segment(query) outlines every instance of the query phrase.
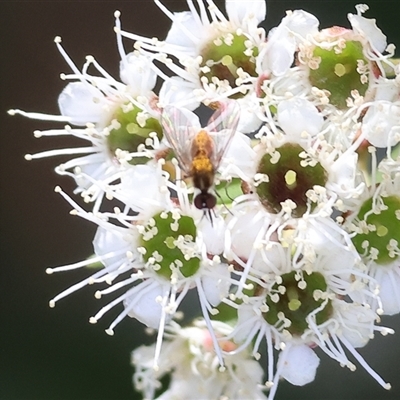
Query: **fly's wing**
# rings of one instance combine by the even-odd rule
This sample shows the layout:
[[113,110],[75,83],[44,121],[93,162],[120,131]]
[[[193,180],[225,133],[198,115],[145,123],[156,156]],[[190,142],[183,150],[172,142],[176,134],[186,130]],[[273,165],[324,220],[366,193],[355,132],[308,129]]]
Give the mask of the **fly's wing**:
[[236,101],[230,100],[219,103],[219,107],[211,117],[208,123],[207,130],[214,143],[214,151],[211,159],[215,169],[217,169],[225,152],[229,145],[236,131],[240,117],[240,108]]
[[189,173],[192,161],[191,158],[191,147],[194,138],[200,129],[198,120],[196,116],[188,110],[182,109],[172,106],[166,106],[163,111],[161,118],[162,125],[164,134],[174,152],[180,167],[187,176]]

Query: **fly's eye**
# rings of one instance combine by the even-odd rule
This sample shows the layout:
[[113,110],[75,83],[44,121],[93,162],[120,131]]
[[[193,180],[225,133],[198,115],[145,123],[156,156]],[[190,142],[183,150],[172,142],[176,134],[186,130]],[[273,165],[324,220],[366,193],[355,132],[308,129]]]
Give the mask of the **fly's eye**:
[[209,193],[199,193],[194,199],[194,203],[195,207],[201,210],[208,209],[213,209],[216,205],[217,200],[215,196]]

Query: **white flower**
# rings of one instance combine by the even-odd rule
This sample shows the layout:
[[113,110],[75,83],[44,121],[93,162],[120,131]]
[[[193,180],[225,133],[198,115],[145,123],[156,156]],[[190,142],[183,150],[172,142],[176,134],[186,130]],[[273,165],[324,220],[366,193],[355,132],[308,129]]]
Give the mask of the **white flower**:
[[[213,306],[217,306],[228,294],[231,285],[230,270],[213,251],[223,251],[223,239],[209,229],[210,221],[200,223],[202,212],[190,204],[185,186],[173,184],[166,179],[166,174],[162,171],[160,162],[157,169],[153,169],[153,178],[149,177],[144,185],[140,173],[130,177],[132,186],[142,185],[142,194],[127,202],[127,206],[135,202],[136,215],[131,216],[128,207],[123,211],[115,209],[113,213],[94,214],[85,212],[65,194],[61,192],[63,196],[75,208],[74,213],[99,225],[97,233],[93,242],[96,259],[64,267],[48,269],[48,273],[82,267],[100,260],[104,267],[89,277],[56,296],[50,303],[52,308],[58,300],[89,284],[106,282],[110,286],[96,292],[97,299],[126,287],[125,292],[105,306],[89,321],[94,324],[107,312],[119,303],[123,303],[124,309],[110,325],[106,332],[111,335],[115,326],[127,315],[137,319],[149,327],[159,330],[158,345],[160,347],[165,326],[176,313],[180,304],[190,289],[197,288],[200,303],[204,317],[210,330],[221,365],[223,360],[216,338],[212,331],[209,313],[214,313]],[[223,233],[223,222],[216,214],[215,221]],[[176,193],[176,197],[171,199],[169,191],[163,188],[168,187]],[[152,173],[149,167],[142,166],[140,170],[149,169],[148,174]],[[113,194],[120,200],[117,190]],[[129,200],[129,192],[124,194]],[[211,248],[205,247],[208,242]]]
[[317,33],[319,21],[312,15],[302,10],[296,10],[293,12],[288,12],[287,16],[283,18],[280,24],[269,32],[266,45],[262,53],[259,58],[259,70],[266,74],[271,73],[276,76],[281,76],[287,72],[294,62],[294,56],[299,44],[298,34],[304,37]]
[[[400,293],[399,289],[400,269],[400,196],[400,179],[398,162],[390,157],[381,161],[377,169],[382,175],[382,181],[378,183],[376,173],[372,175],[372,182],[365,189],[355,205],[352,213],[345,222],[344,227],[351,235],[355,246],[365,264],[369,274],[379,285],[379,297],[378,301],[371,302],[372,307],[380,314],[392,315],[400,312]],[[375,164],[377,162],[375,149],[370,149]]]
[[[59,165],[56,169],[57,174],[72,176],[78,185],[76,192],[80,193],[86,202],[95,201],[94,211],[98,210],[108,186],[118,180],[123,170],[131,167],[132,160],[138,160],[142,157],[144,163],[154,157],[155,149],[159,149],[159,140],[162,135],[161,127],[156,131],[152,132],[160,113],[153,110],[151,103],[155,98],[153,90],[156,77],[150,66],[152,60],[136,53],[124,54],[120,36],[118,39],[121,58],[121,75],[122,83],[111,77],[96,61],[93,57],[88,56],[80,72],[61,46],[61,40],[58,36],[55,41],[59,50],[73,71],[70,75],[61,75],[64,80],[72,80],[61,93],[58,100],[61,116],[53,116],[35,113],[29,113],[19,110],[11,110],[12,115],[18,113],[30,118],[55,121],[63,121],[82,128],[73,128],[68,124],[62,129],[53,129],[45,131],[35,131],[35,137],[71,135],[89,142],[87,147],[57,149],[26,156],[28,160],[60,155],[82,155]],[[124,144],[118,137],[121,127],[131,133],[137,133],[144,138],[138,138],[130,148],[123,148]],[[88,70],[93,65],[102,76],[89,75]],[[131,120],[129,122],[118,120],[123,117]],[[147,121],[152,121],[152,125],[147,127]],[[146,138],[148,139],[146,148],[144,143]]]
[[160,379],[167,375],[171,376],[169,386],[156,400],[164,400],[183,399],[194,400],[228,398],[233,400],[248,399],[266,400],[261,383],[263,372],[258,362],[250,358],[248,352],[244,351],[237,354],[228,353],[237,346],[231,341],[225,341],[221,339],[233,330],[230,326],[216,321],[212,321],[212,327],[220,339],[220,345],[227,353],[225,357],[225,368],[220,368],[212,345],[210,334],[204,321],[196,321],[193,326],[184,328],[174,324],[168,328],[168,336],[161,351],[158,369],[153,369],[153,362],[154,346],[141,346],[132,352],[132,362],[135,367],[134,381],[137,389],[141,391],[147,400],[154,399],[156,389],[160,389],[161,385]]
[[[253,108],[259,106],[254,92],[257,76],[255,71],[257,55],[265,44],[265,31],[257,26],[265,17],[266,5],[264,0],[247,2],[231,1],[226,2],[227,19],[212,1],[207,1],[207,12],[203,1],[198,2],[199,10],[196,10],[192,3],[188,1],[189,11],[172,13],[158,1],[154,1],[172,21],[172,25],[164,42],[121,31],[119,19],[117,22],[117,29],[122,35],[137,41],[135,47],[144,53],[151,52],[153,58],[163,63],[175,75],[170,77],[158,69],[158,73],[165,81],[160,92],[160,105],[164,106],[170,103],[193,110],[202,102],[207,104],[234,96],[246,117],[242,119],[238,128],[245,132],[250,132],[256,129],[260,123]],[[177,59],[178,63],[174,62],[173,58]],[[249,115],[253,116],[249,122]]]
[[[252,291],[255,295],[241,295],[237,304],[238,312],[238,321],[233,333],[227,337],[234,338],[237,343],[241,343],[236,352],[254,342],[253,355],[257,357],[261,341],[264,337],[267,345],[268,361],[268,379],[265,385],[270,388],[269,399],[273,400],[280,378],[284,378],[296,385],[305,385],[314,379],[319,360],[311,349],[317,346],[333,359],[352,370],[356,369],[346,354],[345,350],[351,353],[384,388],[391,388],[366,363],[355,349],[364,346],[372,336],[375,330],[380,331],[384,334],[393,333],[390,329],[374,326],[377,315],[369,306],[346,300],[346,296],[353,298],[359,297],[365,303],[368,298],[375,298],[373,281],[366,275],[350,257],[341,259],[340,266],[334,256],[318,256],[309,259],[306,253],[300,255],[301,263],[296,262],[297,249],[290,246],[283,249],[279,267],[280,272],[259,274],[258,270],[251,268],[247,278],[247,292]],[[280,353],[274,370],[274,347]]]

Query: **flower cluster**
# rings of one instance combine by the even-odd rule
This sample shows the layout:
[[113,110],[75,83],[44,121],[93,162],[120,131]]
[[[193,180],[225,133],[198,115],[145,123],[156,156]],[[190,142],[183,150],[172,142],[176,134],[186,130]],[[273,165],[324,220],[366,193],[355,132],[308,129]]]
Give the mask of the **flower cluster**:
[[[119,11],[115,13],[115,29],[120,57],[120,81],[112,77],[90,56],[80,70],[66,54],[59,37],[54,41],[73,72],[61,76],[69,82],[59,97],[60,117],[10,110],[28,117],[67,123],[63,128],[34,132],[36,137],[71,135],[90,143],[84,147],[48,151],[26,156],[27,160],[58,155],[71,155],[71,159],[55,168],[57,173],[74,178],[85,207],[58,188],[75,213],[99,226],[93,242],[94,257],[74,264],[47,269],[48,273],[96,265],[93,274],[53,298],[49,306],[86,285],[98,284],[97,299],[118,292],[89,322],[94,323],[117,304],[122,310],[106,331],[112,335],[117,324],[128,315],[157,332],[156,344],[133,351],[135,387],[148,399],[223,399],[274,399],[280,378],[300,386],[313,381],[320,361],[313,349],[319,348],[330,357],[353,371],[356,367],[349,358],[354,358],[386,389],[391,388],[357,352],[378,332],[385,335],[394,331],[379,325],[380,315],[400,313],[400,127],[400,68],[394,57],[394,49],[372,19],[363,16],[368,7],[360,4],[348,17],[350,28],[336,26],[322,30],[316,17],[302,10],[288,11],[278,26],[268,32],[259,26],[266,16],[266,1],[225,1],[226,16],[211,0],[186,1],[190,10],[173,14],[158,0],[153,1],[173,22],[165,39],[148,38],[122,31]],[[180,316],[180,307],[189,291],[197,291],[200,318],[186,328],[174,321]],[[132,40],[134,51],[126,54],[123,40]],[[162,385],[161,378],[170,375],[169,388]],[[265,341],[266,354],[260,353]]]

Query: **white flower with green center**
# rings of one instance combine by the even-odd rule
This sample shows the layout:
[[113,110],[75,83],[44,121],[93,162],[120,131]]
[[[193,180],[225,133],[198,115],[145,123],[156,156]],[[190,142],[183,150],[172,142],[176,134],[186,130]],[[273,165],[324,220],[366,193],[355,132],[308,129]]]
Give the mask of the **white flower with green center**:
[[[235,351],[237,352],[253,343],[253,356],[259,358],[258,352],[261,341],[265,338],[267,346],[268,362],[268,375],[266,386],[270,389],[269,400],[274,398],[280,377],[296,385],[301,386],[313,381],[320,360],[311,349],[318,346],[330,357],[353,371],[356,367],[348,358],[346,350],[386,389],[391,388],[366,363],[362,357],[355,349],[364,346],[373,335],[374,331],[380,331],[384,334],[393,333],[390,329],[375,326],[376,314],[367,304],[367,300],[375,297],[375,282],[359,268],[357,253],[349,249],[340,248],[332,244],[328,253],[311,257],[306,253],[298,254],[296,246],[283,246],[277,243],[280,247],[278,264],[266,265],[270,272],[250,269],[245,290],[238,298],[232,295],[229,304],[238,308],[238,322],[232,334],[227,336],[242,344]],[[274,358],[276,350],[279,354],[275,370]],[[359,297],[364,303],[357,303],[350,300]]]
[[[224,358],[225,362],[224,368],[220,368],[212,343],[212,339],[206,323],[199,319],[192,326],[184,327],[174,324],[167,328],[165,341],[160,356],[159,369],[153,370],[154,346],[141,346],[132,352],[132,363],[135,367],[134,380],[136,389],[144,394],[144,398],[150,400],[155,398],[159,400],[188,399],[192,400],[229,398],[233,400],[252,399],[266,400],[262,383],[263,371],[259,363],[251,357],[248,351],[243,351],[237,354],[230,354],[237,346],[232,340],[223,340],[223,337],[228,335],[233,331],[230,326],[218,321],[212,321],[212,326],[216,335],[220,338],[219,343],[226,354]],[[163,387],[161,379],[170,376],[170,382],[168,388]],[[156,397],[156,389],[162,393]]]
[[[223,238],[217,235],[223,228],[222,221],[218,215],[214,215],[214,222],[219,229],[210,232],[209,226],[212,222],[203,218],[202,212],[191,205],[184,185],[175,185],[167,180],[167,174],[161,170],[161,161],[158,170],[142,166],[142,175],[147,174],[147,187],[142,187],[143,193],[136,198],[136,209],[141,208],[140,212],[132,216],[128,210],[115,209],[113,213],[88,213],[81,208],[59,189],[63,196],[74,208],[74,213],[97,224],[99,227],[93,242],[95,258],[75,264],[46,270],[50,273],[83,267],[100,261],[105,267],[56,296],[50,303],[53,308],[58,300],[87,285],[98,283],[107,283],[109,287],[96,292],[96,298],[129,287],[121,295],[102,308],[89,322],[95,323],[107,312],[119,303],[123,303],[124,309],[105,331],[112,336],[115,326],[127,315],[140,321],[147,326],[159,330],[155,363],[156,365],[165,326],[176,313],[180,304],[190,289],[196,288],[203,315],[208,324],[221,365],[223,360],[216,338],[212,331],[209,314],[218,313],[214,309],[228,294],[231,284],[230,271],[227,264],[222,263],[218,254],[213,254],[207,246],[207,242],[214,249],[222,248]],[[133,185],[143,183],[140,175],[130,177]],[[176,197],[171,197],[168,188],[176,192]],[[156,180],[150,174],[159,174]],[[204,238],[206,232],[208,237]]]
[[[159,0],[154,1],[172,21],[172,26],[164,41],[147,38],[120,30],[120,23],[118,19],[116,29],[124,36],[136,41],[135,47],[143,52],[152,52],[154,58],[163,63],[175,75],[169,78],[161,71],[157,71],[165,81],[164,86],[161,90],[165,104],[171,103],[194,110],[202,102],[209,103],[229,97],[238,100],[245,116],[239,127],[247,133],[259,127],[259,121],[254,110],[258,103],[254,91],[257,79],[256,66],[256,59],[265,43],[265,31],[257,26],[265,18],[266,10],[265,0],[259,0],[248,2],[226,1],[225,7],[228,17],[224,16],[212,0],[207,0],[207,10],[203,1],[198,1],[198,11],[191,1],[187,1],[190,11],[171,13]],[[173,62],[172,58],[177,59],[179,63]]]
[[[393,56],[393,49],[386,46],[386,37],[375,24],[375,20],[363,18],[362,13],[366,11],[367,7],[357,6],[357,15],[349,14],[348,16],[352,29],[334,27],[315,32],[303,32],[303,40],[300,39],[298,58],[299,65],[308,69],[308,78],[311,86],[325,92],[329,99],[329,104],[338,109],[345,109],[354,103],[353,93],[356,93],[367,101],[374,97],[373,88],[379,75],[384,75],[384,64],[391,64],[389,58]],[[386,49],[390,53],[383,55]]]
[[[336,26],[319,31],[317,30],[318,24],[308,14],[301,11],[295,11],[287,16],[281,24],[293,41],[293,50],[296,60],[295,65],[285,70],[283,75],[266,75],[259,83],[259,95],[268,113],[274,115],[278,108],[289,96],[309,102],[319,109],[325,120],[324,128],[338,143],[337,130],[341,130],[342,142],[347,148],[358,136],[360,126],[365,114],[365,120],[362,129],[362,134],[375,145],[381,146],[392,145],[398,142],[398,89],[395,96],[389,94],[398,86],[395,80],[395,64],[392,59],[394,52],[394,45],[386,46],[386,38],[375,24],[375,20],[363,18],[362,13],[368,8],[364,6],[357,6],[357,15],[348,14],[352,29],[348,29]],[[296,25],[292,21],[302,20],[311,22]],[[386,115],[390,115],[388,119],[384,119]]]
[[[285,133],[271,123],[264,125],[256,136],[259,140],[258,144],[253,148],[253,169],[240,170],[236,175],[246,182],[245,194],[249,194],[249,198],[257,198],[262,206],[270,212],[287,219],[289,217],[299,218],[306,214],[319,214],[325,217],[330,216],[334,207],[346,208],[347,203],[352,203],[354,197],[358,196],[364,187],[358,175],[357,158],[356,150],[360,140],[344,151],[328,143],[320,133],[317,123],[311,127],[307,121],[307,116],[312,117],[314,113],[307,110],[309,103],[300,104],[293,107],[288,100],[282,107],[279,114],[280,125],[285,126]],[[304,110],[303,118],[298,116]],[[323,126],[321,121],[318,126]],[[272,126],[273,131],[269,130]]]
[[[369,188],[367,188],[358,202],[358,206],[346,221],[344,227],[350,232],[355,247],[363,259],[370,275],[380,284],[379,296],[380,302],[374,304],[380,314],[392,315],[400,312],[400,201],[400,174],[398,162],[390,158],[382,161],[378,167],[382,175],[382,181],[378,183],[375,175]],[[375,159],[375,151],[373,153]]]
[[[88,56],[81,72],[75,65],[61,46],[61,39],[57,37],[55,41],[58,48],[74,73],[68,75],[62,74],[62,79],[74,81],[68,84],[60,95],[58,100],[61,116],[55,116],[26,112],[19,110],[10,110],[10,114],[21,114],[30,118],[68,123],[64,128],[44,131],[35,131],[35,137],[62,136],[73,136],[89,142],[88,147],[81,147],[57,149],[26,156],[28,160],[60,155],[81,155],[56,167],[56,173],[73,177],[78,185],[76,190],[88,202],[97,200],[94,209],[98,210],[108,186],[118,180],[122,171],[132,165],[143,164],[154,158],[162,137],[162,130],[159,120],[160,112],[151,104],[156,100],[156,96],[152,91],[156,81],[156,74],[150,69],[151,60],[137,53],[124,54],[120,35],[118,41],[121,58],[120,71],[122,82],[115,80],[102,68],[92,56]],[[90,75],[88,71],[92,65],[102,76]],[[71,125],[78,126],[74,129]]]

